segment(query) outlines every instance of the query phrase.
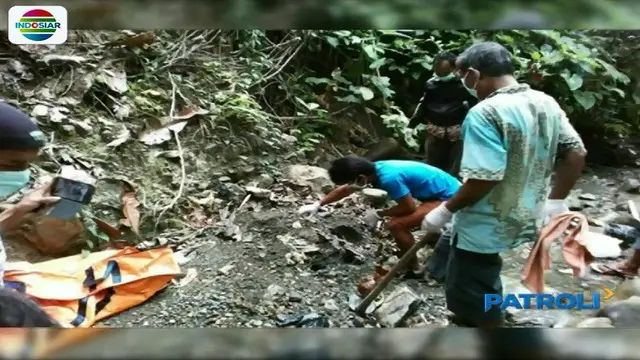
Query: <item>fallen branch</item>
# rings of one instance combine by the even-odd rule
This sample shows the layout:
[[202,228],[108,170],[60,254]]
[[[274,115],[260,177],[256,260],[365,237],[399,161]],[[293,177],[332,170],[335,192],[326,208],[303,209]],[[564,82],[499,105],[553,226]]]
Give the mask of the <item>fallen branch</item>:
[[[175,206],[178,201],[182,196],[184,190],[186,179],[186,170],[184,156],[183,151],[178,133],[178,131],[172,130],[177,146],[181,169],[181,178],[180,185],[178,191],[172,201],[165,207],[161,211],[156,220],[154,227],[154,233],[157,229],[157,227],[162,217],[167,211]],[[173,122],[176,103],[177,86],[171,74],[169,74],[169,78],[171,82],[172,86],[172,99],[170,111],[169,116],[172,122]]]

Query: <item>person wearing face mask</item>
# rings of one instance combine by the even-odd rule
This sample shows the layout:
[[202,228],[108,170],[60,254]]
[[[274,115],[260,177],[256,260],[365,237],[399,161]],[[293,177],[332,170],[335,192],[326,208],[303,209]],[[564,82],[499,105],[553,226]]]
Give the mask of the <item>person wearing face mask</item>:
[[477,103],[477,99],[469,94],[462,85],[454,73],[456,56],[449,52],[444,52],[437,55],[434,60],[434,76],[426,82],[423,96],[414,115],[408,125],[406,131],[412,133],[417,126],[422,123],[426,125],[425,151],[427,163],[448,172],[454,176],[458,176],[459,166],[459,159],[461,155],[462,145],[460,134],[460,127],[469,109]]
[[[304,215],[315,215],[322,206],[335,202],[367,187],[373,187],[386,191],[390,199],[398,204],[390,209],[368,212],[364,220],[373,227],[380,219],[388,217],[387,227],[391,232],[399,249],[403,253],[410,249],[415,241],[410,231],[418,228],[426,213],[432,209],[434,205],[428,202],[433,201],[444,201],[448,199],[458,190],[460,183],[456,178],[437,168],[421,162],[404,160],[389,160],[373,162],[365,158],[352,155],[335,160],[328,171],[331,179],[338,187],[329,193],[318,202],[300,207],[299,214]],[[416,257],[410,262],[408,275],[421,275],[421,270]],[[422,202],[419,206],[414,200]]]
[[[3,102],[0,102],[0,203],[26,186],[30,180],[29,164],[37,160],[40,150],[44,144],[44,136],[35,123],[23,112]],[[34,191],[27,195],[11,208],[0,213],[0,288],[3,284],[3,272],[6,255],[2,242],[1,235],[18,224],[26,214],[31,212],[44,205],[55,203],[60,198],[49,196],[50,185]]]
[[[453,234],[449,261],[445,282],[445,293],[448,307],[460,324],[477,327],[502,327],[502,313],[497,307],[484,312],[484,295],[491,293],[501,294],[503,289],[500,277],[502,266],[501,253],[526,242],[535,242],[546,219],[568,211],[565,199],[579,178],[585,162],[586,151],[582,141],[556,100],[542,92],[531,89],[528,85],[519,83],[514,76],[515,69],[510,52],[497,42],[482,42],[469,47],[458,58],[456,64],[459,80],[468,91],[479,98],[480,102],[470,110],[464,122],[462,133],[464,142],[460,174],[465,180],[458,192],[424,218],[422,228],[428,232],[437,232],[453,218]],[[553,186],[549,192],[551,175],[555,173]],[[557,157],[561,160],[558,167],[554,169]]]

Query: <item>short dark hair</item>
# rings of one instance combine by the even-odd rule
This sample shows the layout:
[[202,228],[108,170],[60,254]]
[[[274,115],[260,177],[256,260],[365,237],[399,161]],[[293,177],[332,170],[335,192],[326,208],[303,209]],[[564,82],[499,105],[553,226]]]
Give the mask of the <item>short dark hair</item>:
[[331,181],[337,185],[342,185],[354,182],[360,175],[369,176],[375,174],[375,164],[366,158],[354,155],[349,155],[333,161],[328,171]]
[[33,301],[17,291],[7,287],[0,287],[0,327],[52,327],[57,328],[61,326]]
[[513,63],[511,53],[503,46],[495,42],[482,42],[471,46],[464,51],[456,60],[456,67],[461,70],[466,70],[471,67],[479,71],[483,76],[494,77],[509,75],[513,75],[515,71],[515,67]]
[[455,66],[456,62],[456,57],[457,56],[452,53],[447,51],[443,51],[435,56],[434,60],[434,64],[437,64],[443,62],[448,62],[453,66]]

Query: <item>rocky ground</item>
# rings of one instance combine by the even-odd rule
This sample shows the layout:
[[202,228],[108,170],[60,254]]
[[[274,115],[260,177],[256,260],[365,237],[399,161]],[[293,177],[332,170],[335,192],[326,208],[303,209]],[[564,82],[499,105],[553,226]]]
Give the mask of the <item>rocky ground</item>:
[[[354,296],[359,279],[372,273],[374,264],[387,254],[391,245],[388,234],[374,233],[364,225],[358,217],[368,205],[363,198],[356,196],[345,200],[312,219],[302,219],[296,213],[297,206],[313,200],[313,196],[304,197],[305,189],[318,189],[329,184],[327,180],[315,175],[309,178],[283,178],[275,181],[265,192],[251,198],[237,214],[234,222],[239,228],[234,233],[235,239],[225,238],[217,228],[201,235],[202,243],[187,257],[192,259],[183,266],[185,272],[198,273],[193,280],[183,286],[172,286],[147,303],[104,322],[101,326],[137,327],[276,327],[289,317],[297,315],[325,316],[332,327],[378,327],[397,320],[397,313],[389,311],[387,306],[365,318],[356,315],[349,309],[349,299]],[[612,216],[626,215],[628,199],[637,199],[635,195],[619,190],[634,173],[611,173],[603,169],[587,173],[570,200],[574,209],[580,209],[597,223],[597,219],[612,220]],[[410,314],[408,321],[394,326],[425,327],[440,327],[449,325],[443,291],[439,285],[423,280],[396,279],[385,293],[387,300],[395,290],[407,287],[422,300],[420,307]],[[571,292],[595,290],[601,285],[615,289],[620,279],[594,274],[581,282],[567,273],[558,248],[553,251],[553,269],[547,273],[547,285],[554,289]],[[514,314],[512,324],[516,326],[574,327],[583,319],[594,316],[588,312],[558,312],[523,311]],[[506,292],[522,292],[518,279],[529,249],[524,246],[506,255],[504,277]],[[611,326],[611,322],[605,321],[595,326]],[[306,326],[326,326],[317,321]],[[245,193],[238,187],[239,197]],[[407,306],[400,311],[410,311]],[[257,194],[256,189],[248,188]]]

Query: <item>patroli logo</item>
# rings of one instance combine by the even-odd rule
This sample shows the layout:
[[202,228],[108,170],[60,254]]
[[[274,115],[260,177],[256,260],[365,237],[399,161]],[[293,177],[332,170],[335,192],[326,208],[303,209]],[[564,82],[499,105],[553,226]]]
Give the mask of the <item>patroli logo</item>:
[[10,42],[15,44],[24,45],[32,44],[55,45],[64,43],[67,39],[67,10],[61,6],[14,6],[9,9],[8,16],[8,33]]

